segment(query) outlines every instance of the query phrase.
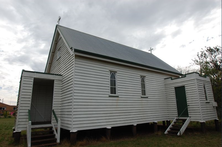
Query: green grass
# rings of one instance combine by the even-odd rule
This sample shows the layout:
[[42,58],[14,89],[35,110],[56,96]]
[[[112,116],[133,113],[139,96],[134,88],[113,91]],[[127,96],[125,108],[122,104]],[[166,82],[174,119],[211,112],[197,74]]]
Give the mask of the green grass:
[[0,147],[14,146],[13,145],[12,130],[12,128],[14,124],[14,118],[0,118]]
[[[160,131],[154,134],[155,133],[141,133],[139,132],[136,137],[127,137],[123,136],[119,138],[111,139],[113,140],[108,140],[104,137],[103,137],[99,139],[94,139],[86,138],[82,140],[77,141],[77,142],[73,147],[87,146],[88,147],[120,147],[118,146],[125,147],[163,147],[161,146],[168,147],[206,147],[210,146],[211,147],[221,147],[221,132],[216,132],[214,129],[214,123],[210,122],[206,124],[207,128],[206,133],[201,133],[199,123],[192,122],[190,126],[191,127],[195,129],[190,129],[186,131],[181,137],[165,135],[164,136],[163,131]],[[0,118],[0,147],[10,147],[15,146],[14,141],[13,143],[12,132],[12,128],[14,124],[14,118]],[[68,139],[64,139],[58,147],[69,146],[70,146]],[[25,147],[26,145],[26,141],[25,139],[21,139],[21,143],[19,145],[15,145],[18,147]]]

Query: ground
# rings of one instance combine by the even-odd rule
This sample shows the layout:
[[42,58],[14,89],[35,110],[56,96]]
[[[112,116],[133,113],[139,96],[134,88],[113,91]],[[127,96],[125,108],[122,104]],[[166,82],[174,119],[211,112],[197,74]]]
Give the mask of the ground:
[[[144,130],[144,126],[138,127],[138,133],[134,138],[130,131],[129,127],[123,127],[114,129],[112,133],[112,139],[108,140],[102,136],[92,137],[93,132],[84,133],[80,133],[77,142],[73,147],[85,146],[90,147],[119,147],[117,146],[126,147],[144,147],[144,146],[148,147],[159,146],[164,147],[162,146],[166,146],[174,147],[172,146],[181,147],[187,146],[200,147],[210,146],[213,147],[221,147],[221,131],[217,132],[214,128],[214,122],[209,122],[206,124],[207,128],[206,129],[206,133],[201,132],[199,123],[190,123],[189,127],[186,131],[181,137],[175,136],[164,135],[163,133],[164,131],[160,129],[157,133],[152,133],[152,131]],[[12,128],[14,124],[14,118],[0,118],[0,147],[5,147],[9,146],[10,147],[15,146],[12,136]],[[61,144],[57,147],[70,146],[68,139],[62,139]],[[26,147],[26,139],[23,137],[19,145],[15,145],[18,147]],[[25,132],[22,132],[24,136]]]

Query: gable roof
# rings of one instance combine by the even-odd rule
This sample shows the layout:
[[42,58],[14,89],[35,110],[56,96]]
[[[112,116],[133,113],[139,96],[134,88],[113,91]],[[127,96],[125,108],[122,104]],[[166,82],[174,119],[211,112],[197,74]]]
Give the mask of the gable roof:
[[154,55],[134,48],[123,45],[104,39],[91,35],[74,30],[63,26],[57,25],[56,27],[59,31],[65,40],[69,48],[73,48],[75,53],[76,52],[77,52],[106,58],[122,62],[126,62],[132,64],[164,71],[169,72],[175,74],[182,75],[178,71],[163,61],[158,58]]

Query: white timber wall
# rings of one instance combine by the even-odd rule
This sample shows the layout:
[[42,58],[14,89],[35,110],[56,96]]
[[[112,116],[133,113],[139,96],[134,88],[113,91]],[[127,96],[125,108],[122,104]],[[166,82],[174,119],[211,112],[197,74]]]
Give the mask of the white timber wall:
[[17,132],[21,132],[22,130],[26,130],[28,121],[28,110],[30,109],[32,93],[33,83],[33,77],[27,77],[22,75],[20,83],[21,87],[20,89],[20,93],[18,97],[19,103],[18,101],[17,112],[15,128],[16,133]]
[[[61,89],[61,97],[60,101],[61,109],[60,115],[61,123],[61,127],[68,130],[72,130],[72,126],[73,116],[72,118],[73,112],[72,114],[73,108],[73,96],[74,92],[73,88],[74,84],[73,80],[74,74],[74,54],[70,54],[69,50],[66,46],[61,36],[59,36],[57,42],[53,59],[50,71],[50,73],[61,74],[63,77]],[[60,51],[60,56],[61,56],[58,60],[57,57],[57,53],[59,49]]]
[[[61,118],[61,96],[62,82],[62,78],[61,76],[61,80],[54,80],[54,85],[53,100],[53,104],[52,108],[55,112],[57,117],[60,118]],[[53,115],[52,113],[52,120],[54,124],[57,124]]]
[[[207,121],[211,120],[218,119],[217,116],[216,107],[213,107],[214,98],[212,88],[211,83],[209,79],[209,78],[207,79],[197,79],[198,93],[199,93],[200,101],[200,105],[202,112],[202,119],[203,121]],[[204,92],[204,90],[203,85],[205,84],[206,93],[207,97],[208,100],[206,100]]]
[[[191,117],[191,121],[201,121],[199,122],[215,119],[216,111],[212,104],[214,101],[213,95],[209,78],[205,78],[201,77],[197,74],[193,73],[195,74],[190,74],[183,78],[171,80],[172,79],[166,79],[165,81],[166,93],[168,105],[168,110],[169,120],[171,120],[178,116],[177,112],[177,108],[175,91],[175,87],[185,86],[186,94],[188,109],[189,116]],[[203,82],[206,83],[207,94],[209,95],[209,99],[211,104],[207,103],[206,102],[204,94],[203,86]]]
[[[133,68],[126,66],[115,64],[78,56],[76,55],[75,59],[74,98],[74,107],[73,116],[74,114],[73,129],[76,130],[85,130],[90,129],[112,127],[138,124],[167,120],[167,102],[165,94],[164,78],[169,77],[166,75],[139,69]],[[117,79],[117,95],[120,97],[109,97],[110,91],[110,78],[110,71],[116,71]],[[146,88],[146,93],[149,98],[141,98],[141,89],[140,76],[146,76],[145,80]]]
[[61,87],[62,77],[62,76],[46,74],[42,73],[38,73],[26,71],[23,71],[22,73],[20,94],[19,95],[18,99],[19,101],[15,127],[15,131],[18,132],[22,131],[27,129],[28,117],[28,110],[30,110],[31,106],[32,93],[33,85],[34,78],[55,80],[54,81],[54,85],[53,100],[53,108],[58,114],[59,115],[60,108],[58,104],[60,100],[61,90],[58,88]]

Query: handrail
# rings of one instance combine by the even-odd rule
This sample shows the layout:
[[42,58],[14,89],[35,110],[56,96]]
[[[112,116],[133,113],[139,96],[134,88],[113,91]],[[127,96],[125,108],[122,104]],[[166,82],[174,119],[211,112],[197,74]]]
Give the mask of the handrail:
[[30,111],[28,108],[28,118],[27,131],[26,135],[27,133],[27,146],[30,147],[31,147],[31,120]]
[[175,118],[172,123],[168,126],[167,130],[163,133],[165,134],[168,134],[168,132],[176,120],[178,118]]
[[28,120],[31,121],[30,110],[29,108],[28,111]]
[[189,124],[191,120],[191,118],[189,116],[186,121],[184,123],[180,130],[177,134],[178,136],[183,134]]
[[52,111],[56,121],[58,124],[58,119],[55,113],[54,108]]
[[185,106],[185,108],[182,112],[178,117],[178,120],[180,118],[185,111],[187,108],[188,110],[188,106],[189,106],[188,104],[186,108]]
[[57,123],[57,133],[54,125],[52,122],[52,124],[55,135],[57,139],[57,143],[61,142],[60,141],[60,133],[61,129],[60,131],[61,122],[60,119],[58,119],[54,110],[52,110],[53,115]]

